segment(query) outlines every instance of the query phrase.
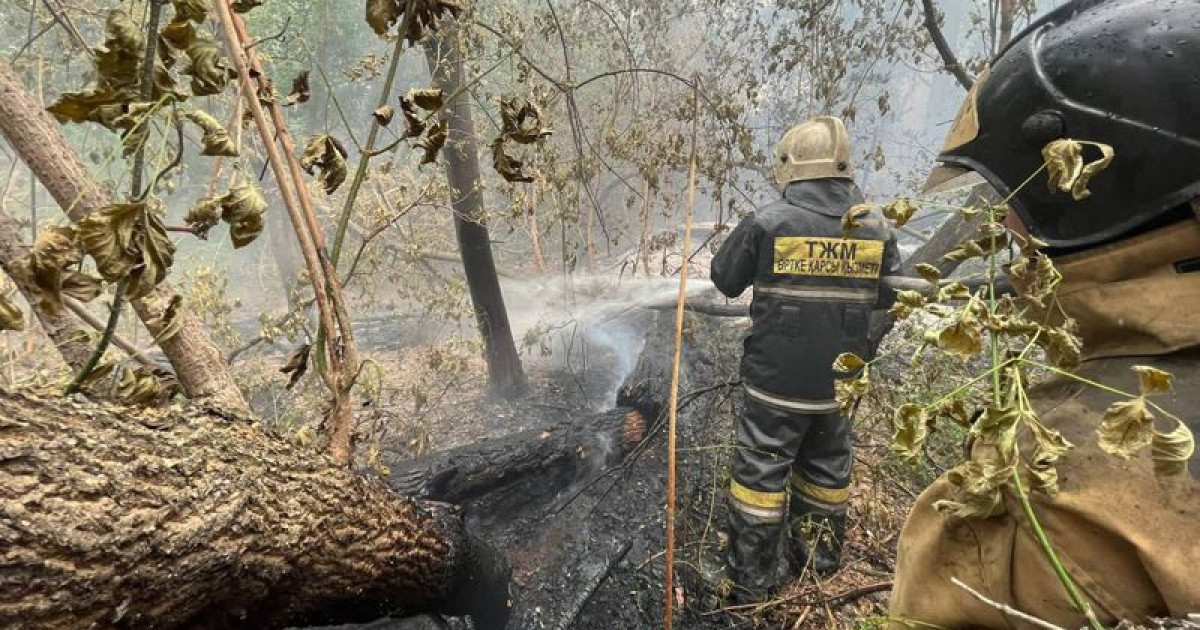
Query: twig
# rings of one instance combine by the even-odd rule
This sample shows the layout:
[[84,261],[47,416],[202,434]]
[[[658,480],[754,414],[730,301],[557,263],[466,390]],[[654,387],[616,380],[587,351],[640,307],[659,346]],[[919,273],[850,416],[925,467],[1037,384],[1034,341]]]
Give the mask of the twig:
[[966,591],[972,596],[983,603],[992,607],[1004,614],[1021,621],[1035,625],[1046,630],[1067,630],[1059,626],[1010,607],[1009,606],[990,599],[964,583],[956,577],[951,577],[951,583]]
[[291,16],[286,16],[283,25],[279,32],[274,35],[258,39],[251,43],[244,46],[243,51],[248,51],[257,46],[263,43],[270,41],[283,39],[289,27]]
[[44,27],[29,39],[25,43],[12,58],[10,62],[15,63],[26,50],[54,26],[56,22],[52,21],[47,23]]
[[[672,630],[675,598],[673,584],[674,568],[676,501],[678,392],[680,379],[680,367],[682,356],[682,335],[685,305],[687,298],[688,263],[686,259],[681,264],[680,281],[675,314],[674,353],[668,411],[668,468],[667,472],[665,594],[664,623],[666,630]],[[691,230],[695,204],[699,107],[699,79],[697,75],[693,80],[693,100],[691,149],[683,251],[689,251],[691,244]]]
[[64,395],[69,396],[77,392],[94,370],[105,353],[114,335],[122,307],[123,298],[128,284],[128,275],[120,281],[115,288],[112,305],[107,323],[100,340],[91,356],[64,391]]
[[797,601],[799,594],[766,602],[728,606],[706,614],[711,615],[727,612],[740,612],[758,610],[785,603],[801,606],[831,606],[843,604],[871,594],[892,589],[894,584],[891,580],[867,585],[815,600],[803,600]]

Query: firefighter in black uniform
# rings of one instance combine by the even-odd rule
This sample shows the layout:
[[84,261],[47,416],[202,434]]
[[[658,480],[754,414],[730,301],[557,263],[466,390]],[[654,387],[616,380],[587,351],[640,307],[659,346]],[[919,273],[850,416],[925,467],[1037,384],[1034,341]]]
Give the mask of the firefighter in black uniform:
[[753,284],[752,330],[745,340],[741,371],[745,394],[744,411],[737,422],[729,504],[730,522],[728,569],[742,599],[761,598],[778,584],[779,548],[786,514],[793,562],[827,576],[838,569],[845,530],[852,460],[850,423],[835,399],[833,362],[842,351],[869,356],[869,317],[873,308],[887,308],[895,294],[881,285],[882,277],[895,274],[900,261],[893,236],[881,219],[868,219],[850,234],[844,234],[842,217],[851,207],[863,203],[863,196],[852,180],[847,132],[840,118],[818,117],[790,129],[775,149],[774,180],[782,192],[781,199],[744,218],[724,243],[710,266],[712,282],[727,296],[736,297]]

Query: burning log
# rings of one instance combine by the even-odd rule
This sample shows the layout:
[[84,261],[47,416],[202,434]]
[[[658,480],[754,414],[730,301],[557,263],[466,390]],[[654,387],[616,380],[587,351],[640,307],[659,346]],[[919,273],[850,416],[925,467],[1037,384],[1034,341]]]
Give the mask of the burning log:
[[[105,628],[188,629],[273,628],[340,618],[370,619],[398,609],[414,613],[481,601],[470,596],[497,572],[468,540],[460,519],[447,508],[394,494],[384,483],[337,467],[324,455],[269,436],[251,424],[198,409],[131,410],[0,392],[0,613],[0,626],[34,629]],[[490,615],[502,624],[506,611],[501,594],[500,610]]]

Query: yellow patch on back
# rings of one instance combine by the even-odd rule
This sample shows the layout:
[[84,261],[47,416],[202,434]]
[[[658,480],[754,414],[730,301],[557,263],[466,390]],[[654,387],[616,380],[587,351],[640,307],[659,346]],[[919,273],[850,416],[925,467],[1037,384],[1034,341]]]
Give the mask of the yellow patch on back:
[[876,279],[881,276],[884,245],[883,241],[821,237],[775,237],[774,242],[774,256],[773,273],[781,275],[817,276]]

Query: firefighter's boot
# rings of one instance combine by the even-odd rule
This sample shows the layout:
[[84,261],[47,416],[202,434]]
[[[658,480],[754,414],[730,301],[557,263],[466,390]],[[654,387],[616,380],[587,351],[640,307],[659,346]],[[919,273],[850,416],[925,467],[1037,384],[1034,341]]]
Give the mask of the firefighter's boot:
[[793,497],[789,509],[789,538],[792,560],[802,572],[806,567],[822,578],[830,577],[840,568],[842,549],[844,545],[847,517],[845,510],[830,510],[814,506],[800,498]]

